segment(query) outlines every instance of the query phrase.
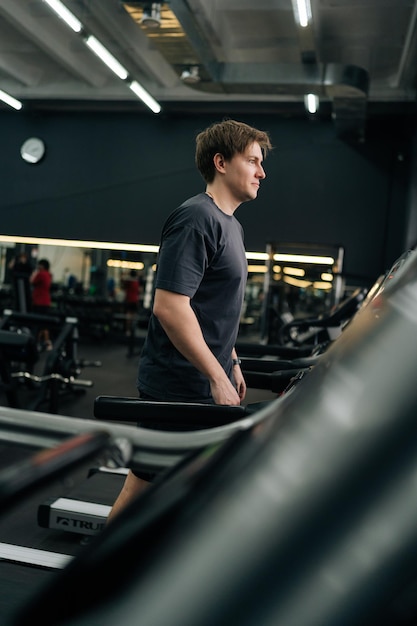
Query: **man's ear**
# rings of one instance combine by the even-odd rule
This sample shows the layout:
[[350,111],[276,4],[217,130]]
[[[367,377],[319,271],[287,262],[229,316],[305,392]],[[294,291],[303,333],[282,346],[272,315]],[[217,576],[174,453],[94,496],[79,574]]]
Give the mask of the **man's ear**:
[[213,159],[214,164],[216,169],[220,172],[224,172],[224,168],[225,160],[222,154],[220,153],[216,153]]

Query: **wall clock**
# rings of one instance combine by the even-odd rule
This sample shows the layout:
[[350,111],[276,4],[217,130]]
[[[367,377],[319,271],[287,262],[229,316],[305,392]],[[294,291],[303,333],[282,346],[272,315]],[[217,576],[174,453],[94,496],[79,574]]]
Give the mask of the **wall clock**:
[[45,145],[42,139],[35,137],[28,138],[22,145],[20,150],[21,156],[26,162],[33,164],[38,163],[43,157],[45,153]]

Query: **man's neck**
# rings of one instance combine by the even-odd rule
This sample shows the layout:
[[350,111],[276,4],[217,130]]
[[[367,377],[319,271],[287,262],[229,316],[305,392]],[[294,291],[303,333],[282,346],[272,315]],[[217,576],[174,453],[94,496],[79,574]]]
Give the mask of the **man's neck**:
[[234,201],[226,194],[219,189],[215,188],[212,186],[207,186],[205,193],[210,197],[219,209],[223,212],[228,215],[233,215],[235,211],[239,205]]

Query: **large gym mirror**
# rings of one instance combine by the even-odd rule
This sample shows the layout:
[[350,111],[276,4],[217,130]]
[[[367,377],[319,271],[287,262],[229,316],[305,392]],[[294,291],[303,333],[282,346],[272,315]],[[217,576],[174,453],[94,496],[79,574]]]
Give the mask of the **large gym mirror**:
[[[52,298],[54,307],[60,312],[88,319],[104,333],[108,326],[122,324],[124,295],[123,282],[130,271],[135,271],[141,287],[138,317],[138,324],[145,327],[150,310],[153,281],[158,249],[156,245],[135,245],[100,242],[79,242],[18,237],[3,237],[0,241],[0,295],[2,308],[21,308],[13,289],[13,261],[21,254],[25,254],[34,268],[39,259],[48,258],[53,276]],[[271,328],[284,322],[290,317],[317,316],[337,305],[345,294],[346,286],[343,277],[343,248],[338,246],[298,243],[266,243],[265,251],[248,252],[248,279],[244,304],[242,310],[240,333],[248,339],[268,341]]]

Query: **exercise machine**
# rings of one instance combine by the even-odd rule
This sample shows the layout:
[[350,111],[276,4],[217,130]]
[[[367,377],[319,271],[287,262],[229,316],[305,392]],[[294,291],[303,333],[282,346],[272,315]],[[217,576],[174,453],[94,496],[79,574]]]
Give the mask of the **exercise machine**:
[[[44,408],[51,413],[57,413],[62,396],[68,393],[78,393],[93,385],[92,381],[79,378],[82,363],[78,358],[77,352],[78,342],[78,319],[70,317],[62,319],[58,316],[51,316],[5,310],[0,321],[0,362],[2,383],[9,406],[16,408],[25,408],[29,410],[40,410]],[[47,325],[53,337],[53,349],[49,352],[38,353],[36,347],[38,329]],[[95,363],[98,367],[101,363]]]
[[[213,624],[331,626],[342,623],[346,626],[410,626],[416,622],[417,543],[415,498],[417,389],[414,381],[417,362],[417,319],[414,313],[417,296],[417,257],[362,311],[325,353],[300,386],[262,410],[266,418],[183,460],[128,507],[87,546],[86,550],[55,576],[50,585],[16,614],[12,626],[25,626],[37,621],[47,625],[84,626],[135,626],[139,615],[142,626],[209,626]],[[72,603],[61,619],[58,612],[69,595]],[[187,437],[190,433],[159,433],[161,437]],[[95,579],[96,593],[87,583]]]

